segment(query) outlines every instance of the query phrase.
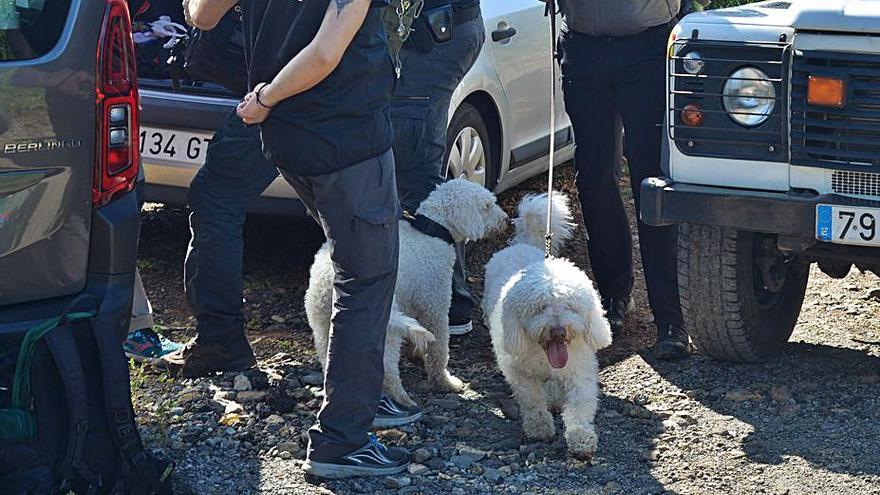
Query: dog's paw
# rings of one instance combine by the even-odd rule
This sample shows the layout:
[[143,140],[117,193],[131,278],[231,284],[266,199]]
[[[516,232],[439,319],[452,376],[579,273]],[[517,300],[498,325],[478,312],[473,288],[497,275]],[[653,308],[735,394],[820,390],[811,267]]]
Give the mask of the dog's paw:
[[550,441],[554,439],[556,434],[555,425],[552,416],[547,412],[542,413],[523,414],[523,432],[527,440],[534,441]]
[[452,375],[447,370],[442,376],[433,378],[429,380],[430,387],[442,392],[455,393],[459,393],[463,391],[465,386],[464,382]]
[[574,457],[580,460],[586,461],[591,460],[597,449],[598,445],[598,439],[594,430],[586,428],[566,428],[564,436],[569,450]]

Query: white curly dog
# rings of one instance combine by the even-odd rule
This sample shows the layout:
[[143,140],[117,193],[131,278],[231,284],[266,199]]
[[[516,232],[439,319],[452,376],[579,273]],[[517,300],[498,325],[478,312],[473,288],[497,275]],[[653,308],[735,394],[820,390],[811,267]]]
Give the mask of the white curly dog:
[[[424,342],[428,352],[415,351],[423,356],[429,384],[438,391],[459,392],[463,389],[463,383],[448,372],[449,348],[449,325],[448,316],[452,295],[452,277],[456,254],[454,245],[416,229],[405,219],[400,224],[400,255],[398,277],[395,293],[395,307],[399,316],[393,315],[392,324],[408,328],[401,334],[418,348],[420,342]],[[503,229],[508,217],[496,203],[496,197],[484,187],[463,179],[455,179],[441,184],[422,202],[416,213],[444,227],[455,242],[478,240]],[[322,363],[326,352],[332,312],[332,287],[334,275],[329,249],[325,244],[316,256],[305,298],[306,314],[315,338],[316,350]],[[415,405],[400,383],[398,363],[400,354],[400,340],[393,330],[387,336],[385,350],[385,391],[397,402],[409,406]],[[417,330],[423,326],[434,338],[430,341]]]
[[[515,395],[520,408],[524,435],[529,440],[549,440],[555,437],[555,426],[549,407],[561,407],[568,449],[576,457],[587,460],[595,453],[598,442],[593,423],[598,403],[598,365],[596,351],[611,344],[612,336],[596,290],[587,275],[568,260],[553,257],[546,260],[542,249],[547,215],[547,194],[525,197],[518,208],[518,218],[514,220],[516,233],[509,246],[494,255],[486,267],[483,307],[487,319],[498,364]],[[573,235],[570,211],[565,197],[556,192],[553,196],[553,254]]]

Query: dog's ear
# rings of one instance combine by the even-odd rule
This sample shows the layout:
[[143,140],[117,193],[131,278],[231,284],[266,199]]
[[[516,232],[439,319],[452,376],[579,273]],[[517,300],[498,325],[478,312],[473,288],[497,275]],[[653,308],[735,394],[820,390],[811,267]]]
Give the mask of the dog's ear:
[[610,326],[600,306],[596,307],[586,313],[585,324],[586,322],[586,331],[581,334],[587,344],[594,352],[612,345],[612,334]]
[[521,350],[525,343],[526,336],[519,319],[518,315],[506,305],[502,312],[503,344],[506,352],[512,355],[518,354]]
[[481,214],[470,210],[462,205],[458,205],[447,212],[448,216],[448,225],[453,235],[460,238],[456,241],[475,240],[479,240],[485,237],[488,229]]

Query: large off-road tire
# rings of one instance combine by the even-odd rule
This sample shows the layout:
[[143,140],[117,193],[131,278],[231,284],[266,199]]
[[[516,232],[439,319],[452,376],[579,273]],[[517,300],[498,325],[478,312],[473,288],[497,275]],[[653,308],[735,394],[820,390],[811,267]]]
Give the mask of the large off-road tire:
[[678,267],[682,310],[686,326],[698,351],[719,359],[740,362],[757,362],[775,355],[791,335],[801,310],[809,275],[809,265],[784,255],[776,249],[775,238],[766,235],[710,226],[682,224],[679,233]]

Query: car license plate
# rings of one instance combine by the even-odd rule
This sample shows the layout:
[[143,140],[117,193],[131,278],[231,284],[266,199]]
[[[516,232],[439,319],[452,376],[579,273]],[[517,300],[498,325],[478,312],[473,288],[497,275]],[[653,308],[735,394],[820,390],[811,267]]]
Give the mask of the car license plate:
[[181,162],[200,166],[204,164],[208,146],[212,138],[211,134],[177,130],[140,127],[140,153],[145,158],[151,158],[174,162]]
[[880,246],[880,208],[867,208],[819,204],[817,208],[817,238],[823,241],[844,244]]

